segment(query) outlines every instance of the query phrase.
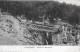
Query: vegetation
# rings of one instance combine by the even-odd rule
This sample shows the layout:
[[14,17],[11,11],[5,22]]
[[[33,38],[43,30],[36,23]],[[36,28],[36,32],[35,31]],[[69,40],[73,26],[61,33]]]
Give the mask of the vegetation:
[[40,18],[41,20],[40,16],[41,18],[44,14],[46,19],[46,17],[48,17],[50,21],[50,23],[54,23],[54,19],[53,21],[54,18],[59,18],[72,24],[72,25],[79,24],[79,20],[80,16],[79,13],[80,15],[80,7],[78,6],[73,5],[64,3],[53,2],[55,1],[51,2],[52,1],[48,2],[42,1],[44,2],[40,1],[41,2],[35,1],[30,2],[28,1],[26,2],[22,1],[24,2],[20,1],[22,2],[17,1],[11,2],[13,1],[7,1],[3,2],[5,1],[0,1],[0,8],[4,10],[1,11],[6,11],[10,13],[14,16],[21,15],[25,15],[26,17],[26,19],[32,20],[41,21]]
[[[36,21],[42,21],[44,19],[45,21],[48,17],[49,18],[49,22],[53,24],[54,24],[55,20],[53,19],[61,19],[63,23],[67,22],[69,22],[65,24],[67,25],[61,25],[63,24],[59,25],[62,27],[60,28],[59,28],[57,32],[53,33],[49,33],[49,36],[46,36],[46,32],[42,32],[31,31],[34,33],[31,34],[34,35],[36,37],[38,32],[38,34],[41,34],[37,36],[41,37],[40,36],[42,37],[41,39],[42,41],[42,38],[44,38],[44,40],[40,43],[44,42],[45,46],[47,44],[53,45],[51,44],[56,44],[57,42],[61,44],[67,44],[72,41],[77,45],[80,37],[79,38],[80,34],[79,35],[80,30],[79,28],[80,28],[79,26],[80,22],[79,18],[80,20],[80,7],[78,6],[73,5],[64,3],[55,2],[53,1],[54,2],[48,1],[49,2],[45,1],[38,1],[40,2],[36,1],[29,1],[31,2],[27,1],[28,2],[20,1],[22,2],[18,1],[12,1],[14,2],[10,1],[0,1],[0,7],[2,10],[0,11],[5,12],[7,12],[11,14],[13,16],[24,16],[25,18],[26,19]],[[66,40],[64,37],[66,32],[66,35],[67,33]],[[47,41],[49,43],[46,43],[46,39]],[[37,39],[33,37],[32,37],[32,38]],[[71,27],[68,26],[69,24],[70,26]],[[63,30],[62,28],[63,26]],[[34,32],[35,32],[36,32],[35,34]],[[57,25],[57,22],[56,23]],[[68,30],[65,30],[66,29]],[[55,40],[57,41],[54,41]]]

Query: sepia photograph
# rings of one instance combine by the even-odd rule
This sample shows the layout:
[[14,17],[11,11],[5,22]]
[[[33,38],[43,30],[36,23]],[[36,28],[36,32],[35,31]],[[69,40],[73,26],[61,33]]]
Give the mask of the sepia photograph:
[[50,1],[46,0],[26,0],[28,1],[24,0],[0,0],[0,45],[39,45],[43,46],[43,45],[60,46],[79,46],[80,44],[80,1],[78,0],[70,0],[72,2],[69,2],[69,0],[49,0]]

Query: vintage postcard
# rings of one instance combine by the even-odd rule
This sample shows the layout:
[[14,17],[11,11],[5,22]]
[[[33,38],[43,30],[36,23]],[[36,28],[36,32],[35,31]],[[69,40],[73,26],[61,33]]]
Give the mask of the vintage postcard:
[[[8,50],[16,50],[14,51],[12,52],[40,52],[44,51],[45,52],[49,52],[51,49],[51,52],[80,52],[80,0],[0,0],[0,51],[3,52],[11,52],[9,51]],[[1,51],[3,50],[7,50],[8,51]],[[19,51],[16,51],[17,50]]]

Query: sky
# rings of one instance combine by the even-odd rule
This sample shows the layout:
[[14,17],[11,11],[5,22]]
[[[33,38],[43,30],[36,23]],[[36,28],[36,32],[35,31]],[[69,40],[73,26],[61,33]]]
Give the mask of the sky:
[[67,4],[71,4],[75,5],[80,6],[80,0],[55,0],[53,1],[58,1],[62,3],[62,2],[66,2]]

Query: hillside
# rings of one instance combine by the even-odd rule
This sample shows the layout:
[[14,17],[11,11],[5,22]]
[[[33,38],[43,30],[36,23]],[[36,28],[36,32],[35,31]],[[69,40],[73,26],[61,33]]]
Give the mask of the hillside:
[[25,1],[26,2],[22,1],[23,2],[19,1],[13,1],[15,2],[11,1],[0,1],[0,8],[1,8],[3,12],[7,12],[10,13],[12,16],[16,16],[20,15],[18,16],[24,15],[26,19],[36,21],[42,21],[42,18],[47,19],[45,18],[49,18],[50,23],[54,23],[55,19],[54,21],[54,18],[59,18],[63,20],[68,22],[69,23],[73,25],[78,24],[79,24],[80,19],[79,21],[80,15],[79,17],[80,13],[80,7],[78,6],[73,5],[64,3],[61,3],[53,1],[54,2],[48,1],[50,2],[44,1],[31,1],[33,2]]
[[[39,1],[41,2],[35,1],[29,2],[25,2],[13,1],[15,2],[9,1],[0,1],[0,42],[4,42],[2,43],[1,44],[5,43],[4,44],[8,43],[7,44],[11,41],[15,43],[12,45],[16,44],[21,45],[80,45],[80,20],[79,22],[80,15],[79,17],[80,13],[80,7],[78,6],[73,5],[64,3],[54,2],[55,1],[51,2],[47,2],[43,1],[45,2]],[[7,42],[8,38],[10,40]],[[12,44],[11,42],[10,44]],[[4,38],[1,38],[2,37]]]

